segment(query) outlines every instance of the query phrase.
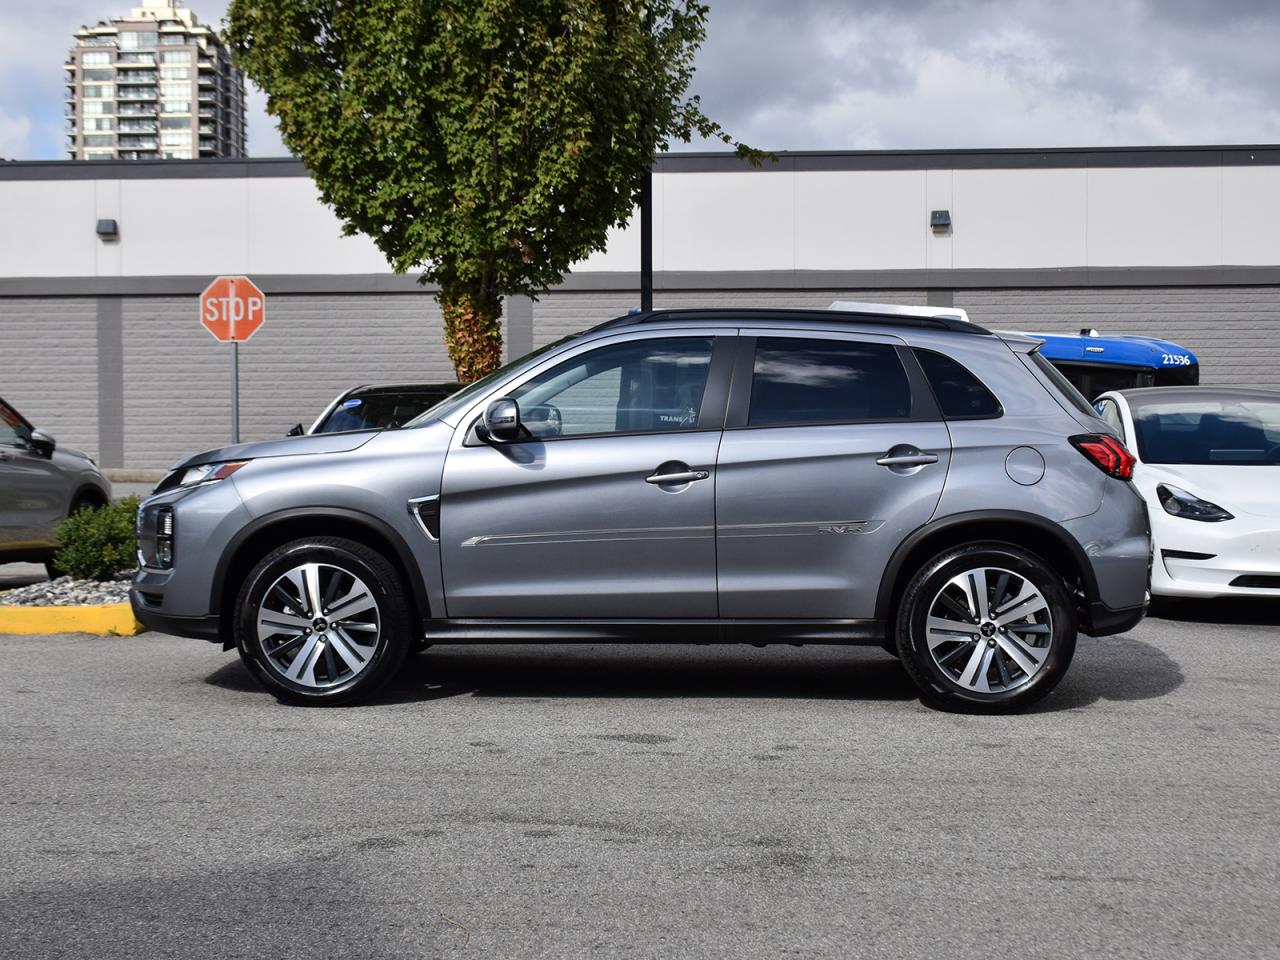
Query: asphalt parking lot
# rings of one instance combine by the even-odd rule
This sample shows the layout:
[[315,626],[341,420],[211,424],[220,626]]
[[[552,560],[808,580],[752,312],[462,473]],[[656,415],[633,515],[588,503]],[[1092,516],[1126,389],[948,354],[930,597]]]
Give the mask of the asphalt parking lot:
[[375,706],[332,710],[287,709],[256,689],[235,658],[208,644],[152,634],[126,639],[0,637],[1,802],[0,953],[15,957],[892,957],[1274,957],[1280,932],[1280,639],[1271,608],[1180,609],[1121,638],[1082,639],[1073,670],[1053,697],[1030,715],[987,719],[930,712],[917,702],[899,665],[878,650],[810,647],[431,647]]

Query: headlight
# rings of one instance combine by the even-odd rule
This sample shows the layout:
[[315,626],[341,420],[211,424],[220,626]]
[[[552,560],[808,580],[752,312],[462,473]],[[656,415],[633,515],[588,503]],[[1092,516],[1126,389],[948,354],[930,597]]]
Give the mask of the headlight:
[[1186,491],[1173,485],[1159,484],[1156,489],[1157,495],[1165,511],[1171,515],[1187,519],[1208,522],[1218,522],[1233,519],[1233,515],[1223,508],[1211,502],[1201,499]]
[[197,484],[218,481],[230,476],[247,464],[248,460],[224,463],[212,463],[188,468],[183,474],[176,486],[182,487]]

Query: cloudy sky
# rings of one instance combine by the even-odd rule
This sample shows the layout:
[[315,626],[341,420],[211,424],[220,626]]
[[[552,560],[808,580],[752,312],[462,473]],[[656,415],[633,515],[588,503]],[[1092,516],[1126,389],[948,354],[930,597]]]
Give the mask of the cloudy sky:
[[[1280,2],[1273,0],[719,0],[711,0],[712,12],[695,86],[708,113],[743,141],[765,149],[914,148],[1280,142]],[[130,0],[0,0],[0,156],[25,159],[62,157],[62,62],[75,27],[126,10]],[[261,157],[285,153],[256,90],[251,97],[250,152]],[[190,0],[189,6],[206,22],[220,22],[227,0]]]

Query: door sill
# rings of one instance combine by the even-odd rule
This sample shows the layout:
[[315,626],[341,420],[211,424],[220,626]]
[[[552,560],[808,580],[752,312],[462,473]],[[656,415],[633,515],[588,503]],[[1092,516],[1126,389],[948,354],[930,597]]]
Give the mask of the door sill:
[[542,643],[600,642],[658,643],[793,643],[879,645],[884,641],[885,627],[882,620],[829,619],[823,620],[740,619],[719,620],[707,619],[501,619],[460,618],[426,620],[426,638],[433,643],[468,642],[519,642]]

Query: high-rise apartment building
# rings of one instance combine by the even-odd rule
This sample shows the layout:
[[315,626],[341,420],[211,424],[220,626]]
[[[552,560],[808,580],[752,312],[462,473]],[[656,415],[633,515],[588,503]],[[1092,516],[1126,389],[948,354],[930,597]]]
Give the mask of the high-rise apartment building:
[[80,28],[65,65],[67,92],[67,150],[71,160],[239,157],[246,155],[244,75],[232,64],[229,51],[214,28],[199,22],[193,12],[181,6],[180,0],[144,0],[127,15]]

